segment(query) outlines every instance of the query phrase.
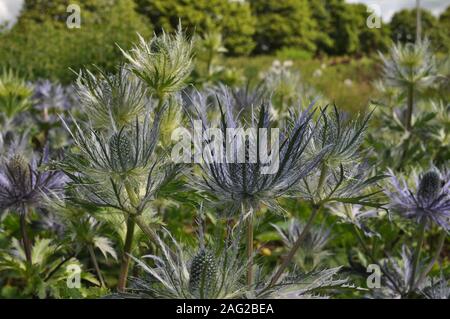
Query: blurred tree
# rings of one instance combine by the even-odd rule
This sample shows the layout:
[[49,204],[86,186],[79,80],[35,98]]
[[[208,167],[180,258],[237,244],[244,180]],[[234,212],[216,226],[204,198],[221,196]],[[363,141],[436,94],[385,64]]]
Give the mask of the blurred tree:
[[138,5],[138,11],[142,14],[146,16],[153,25],[158,34],[162,29],[169,31],[174,30],[181,20],[183,28],[187,29],[187,33],[194,33],[205,34],[212,30],[221,32],[223,37],[224,43],[228,54],[232,55],[247,54],[253,50],[254,44],[252,37],[255,31],[255,20],[252,14],[248,3],[244,1],[220,0],[135,0]]
[[325,52],[331,52],[334,45],[334,41],[331,37],[331,32],[333,27],[332,24],[331,12],[327,10],[326,4],[327,0],[310,0],[309,3],[313,19],[316,21],[318,32],[315,40],[317,47],[318,53]]
[[10,30],[0,35],[0,63],[4,66],[9,67],[32,79],[39,78],[47,78],[64,82],[68,82],[74,79],[76,75],[68,68],[76,70],[94,64],[111,72],[123,58],[117,45],[127,49],[137,37],[137,31],[147,37],[151,34],[149,26],[145,24],[144,19],[135,10],[135,3],[131,0],[78,0],[81,11],[81,28],[69,29],[66,25],[66,19],[71,13],[66,12],[68,4],[75,2],[67,0],[46,1],[42,0],[27,0],[22,13],[16,25]]
[[[391,33],[391,37],[393,41],[398,42],[415,42],[416,38],[416,9],[410,10],[405,9],[395,13],[390,23]],[[438,22],[437,18],[432,15],[430,11],[422,8],[421,10],[422,28],[422,36],[427,36],[431,38],[433,42],[436,40],[436,29]]]
[[352,54],[358,52],[360,48],[359,39],[360,27],[360,19],[357,18],[357,13],[353,6],[348,4],[343,0],[330,0],[326,2],[326,10],[331,13],[331,26],[329,35],[333,40],[335,44],[328,53],[333,54]]
[[438,30],[438,35],[440,42],[440,46],[439,44],[438,49],[442,49],[444,52],[444,50],[448,53],[450,49],[450,31],[449,33],[450,27],[450,5],[440,16],[439,18],[437,32]]
[[311,52],[316,50],[317,25],[315,20],[313,19],[308,0],[286,0],[282,1],[276,0],[250,0],[250,4],[257,21],[257,26],[255,36],[257,44],[256,52],[272,52],[283,47],[294,47]]

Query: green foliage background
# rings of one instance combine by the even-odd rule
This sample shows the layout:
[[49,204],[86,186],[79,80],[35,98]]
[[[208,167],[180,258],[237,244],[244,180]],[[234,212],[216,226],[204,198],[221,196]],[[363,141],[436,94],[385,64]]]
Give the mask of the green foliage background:
[[[94,64],[110,72],[122,59],[118,46],[128,49],[139,33],[147,38],[154,32],[158,34],[163,29],[171,33],[180,22],[189,34],[205,34],[217,31],[222,35],[227,56],[245,56],[284,52],[284,56],[290,56],[294,59],[309,60],[313,57],[353,55],[370,55],[386,48],[392,41],[414,41],[416,12],[412,10],[403,10],[395,14],[389,24],[383,23],[381,28],[367,28],[366,21],[371,14],[363,4],[349,4],[342,0],[258,0],[236,1],[210,0],[57,0],[53,1],[27,0],[18,21],[11,30],[4,30],[0,35],[0,67],[9,68],[30,79],[47,78],[67,83],[76,77],[70,69],[78,70],[83,66]],[[450,7],[440,17],[436,17],[426,10],[422,10],[423,33],[431,38],[434,48],[448,53],[450,39],[448,32],[450,25]],[[71,14],[66,11],[68,4],[78,4],[81,9],[81,29],[68,29],[65,24],[67,17]]]

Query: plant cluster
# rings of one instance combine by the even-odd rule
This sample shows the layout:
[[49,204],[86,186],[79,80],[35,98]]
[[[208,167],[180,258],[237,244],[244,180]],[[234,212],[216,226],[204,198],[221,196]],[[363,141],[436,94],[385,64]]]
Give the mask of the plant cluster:
[[[408,45],[394,45],[388,56],[383,56],[384,72],[383,84],[398,91],[392,96],[381,95],[379,105],[353,116],[334,105],[312,100],[305,92],[301,77],[286,63],[276,62],[262,77],[261,83],[229,86],[214,79],[215,54],[223,52],[220,36],[212,34],[203,36],[198,44],[179,27],[174,34],[164,32],[149,39],[139,36],[139,42],[129,50],[121,49],[126,61],[110,73],[97,67],[80,71],[73,89],[46,81],[28,84],[12,73],[6,71],[0,79],[0,107],[5,109],[0,140],[0,296],[75,298],[84,297],[148,298],[324,298],[328,297],[409,298],[448,298],[448,261],[444,254],[450,223],[450,185],[448,168],[448,101],[424,100],[424,90],[430,86],[439,91],[441,75],[427,39]],[[216,135],[205,133],[200,141],[187,148],[201,148],[200,161],[177,163],[170,156],[176,142],[171,136],[175,128],[184,125],[193,136],[197,127],[231,138],[217,144]],[[196,67],[195,45],[199,45],[205,55],[197,63],[205,63],[209,75],[194,87],[191,76]],[[69,288],[65,280],[74,266],[81,270],[82,289]],[[380,271],[379,284],[368,285],[366,268],[376,266]],[[426,116],[420,108],[421,103],[434,106],[437,110]],[[262,132],[267,132],[270,138],[261,144]]]

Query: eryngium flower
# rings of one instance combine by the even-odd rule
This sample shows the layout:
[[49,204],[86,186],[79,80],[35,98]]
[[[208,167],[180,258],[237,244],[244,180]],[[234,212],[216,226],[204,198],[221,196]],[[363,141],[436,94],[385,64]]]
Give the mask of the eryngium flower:
[[40,110],[53,109],[62,110],[66,110],[70,108],[72,104],[71,98],[69,93],[61,84],[57,83],[53,83],[48,80],[37,81],[34,85],[33,104],[33,108]]
[[150,266],[141,260],[133,258],[144,271],[148,277],[144,279],[130,278],[133,284],[131,289],[132,295],[144,298],[199,299],[228,299],[241,298],[245,296],[246,287],[244,279],[246,262],[238,255],[239,247],[239,236],[225,241],[226,245],[219,241],[215,243],[214,249],[205,253],[205,248],[200,248],[200,252],[193,252],[182,246],[166,230],[166,234],[173,244],[169,247],[161,238],[157,238],[157,244],[161,252],[159,256],[149,255],[142,257],[153,261],[155,266]]
[[[302,178],[311,173],[321,160],[326,151],[326,148],[310,155],[305,152],[311,136],[310,124],[313,113],[311,104],[308,109],[298,114],[280,133],[278,144],[279,148],[274,147],[275,143],[268,147],[268,154],[276,155],[268,162],[264,162],[258,154],[260,150],[257,144],[261,136],[246,139],[244,143],[239,137],[229,141],[219,150],[212,150],[206,146],[203,153],[204,161],[200,165],[202,169],[202,177],[194,179],[194,184],[201,189],[212,194],[225,203],[229,204],[231,213],[236,212],[244,204],[256,209],[261,204],[268,206],[276,210],[280,208],[276,200],[283,196],[293,195],[290,191]],[[258,111],[252,112],[250,120],[244,120],[239,114],[234,118],[232,99],[224,99],[220,104],[221,116],[219,127],[223,137],[228,136],[227,129],[232,128],[246,130],[253,127],[259,136],[262,129],[266,129],[269,135],[271,130],[270,111],[267,106],[261,105]],[[204,113],[199,108],[198,115],[202,122],[203,128],[215,127],[209,124]],[[263,171],[274,164],[273,158],[278,161],[278,166],[272,173]],[[245,161],[239,161],[239,157],[245,154]],[[225,113],[222,107],[222,102],[225,104]],[[250,160],[253,153],[255,161]]]
[[27,84],[27,83],[11,70],[4,70],[0,75],[0,116],[4,118],[6,126],[9,124],[16,115],[28,109],[31,105],[32,89]]
[[428,223],[433,222],[447,231],[450,229],[450,195],[449,197],[450,183],[449,174],[439,172],[436,168],[419,177],[415,176],[415,190],[408,187],[406,180],[399,180],[390,170],[391,180],[391,185],[394,189],[385,191],[390,200],[389,208],[393,211],[406,218],[415,219],[418,223],[425,219]]
[[[413,275],[413,253],[406,245],[402,245],[401,259],[394,257],[390,257],[381,262],[381,266],[384,267],[384,271],[387,276],[381,276],[384,283],[379,291],[376,291],[376,294],[384,298],[403,298],[412,293],[411,278]],[[423,268],[423,264],[419,264],[419,269]],[[416,273],[422,273],[418,269]]]
[[3,158],[0,163],[0,212],[8,210],[18,210],[22,212],[28,207],[36,207],[42,204],[43,194],[58,193],[62,191],[66,181],[66,178],[63,173],[56,171],[42,171],[40,167],[48,162],[48,152],[46,148],[42,157],[38,161],[34,155],[31,161],[27,161],[22,155],[16,154]]
[[371,113],[365,116],[358,116],[353,120],[346,114],[339,111],[335,105],[331,110],[327,107],[322,111],[319,123],[313,133],[311,141],[306,150],[312,154],[315,154],[322,149],[328,148],[323,158],[320,170],[316,170],[298,183],[297,190],[306,198],[315,203],[337,201],[369,204],[369,202],[361,200],[369,196],[361,194],[365,189],[386,176],[372,176],[371,170],[368,164],[363,161],[359,153],[359,149],[363,141]]
[[321,170],[316,170],[311,174],[301,180],[295,188],[301,196],[315,203],[328,203],[339,202],[357,204],[374,207],[381,207],[383,204],[370,198],[381,191],[372,188],[377,185],[377,182],[385,177],[385,175],[380,175],[372,176],[370,168],[366,163],[355,163],[355,166],[349,166],[345,167],[342,165],[336,170],[331,169]]
[[[162,239],[158,238],[157,243],[161,252],[160,256],[148,255],[143,258],[152,260],[153,267],[141,260],[133,258],[142,269],[147,276],[142,279],[134,278],[129,279],[132,283],[129,294],[121,295],[125,297],[188,299],[221,299],[254,298],[312,298],[317,297],[316,293],[322,293],[328,289],[340,288],[347,281],[335,277],[340,267],[306,273],[285,274],[281,283],[267,289],[266,285],[270,280],[266,271],[257,271],[256,284],[249,287],[245,282],[246,264],[240,253],[239,244],[240,238],[239,231],[235,231],[233,238],[227,238],[224,245],[220,240],[214,243],[214,249],[209,251],[208,256],[201,254],[202,248],[194,253],[187,247],[182,247],[167,231],[166,233],[173,245],[169,247]],[[203,272],[204,277],[207,273],[210,279],[206,286],[200,286],[196,289],[192,289],[192,281],[197,282],[198,275],[191,277],[193,264],[209,265],[210,270]],[[201,263],[195,260],[200,257]],[[204,262],[206,257],[208,261]]]
[[450,287],[448,281],[449,280],[445,278],[443,271],[442,270],[439,278],[429,278],[428,283],[429,281],[429,285],[422,289],[422,294],[428,299],[450,299]]
[[193,42],[187,40],[180,26],[174,35],[167,34],[164,32],[159,36],[154,36],[148,43],[139,35],[139,44],[134,46],[129,54],[122,50],[125,57],[128,60],[130,69],[148,85],[151,93],[160,98],[166,94],[174,93],[184,88],[186,80],[192,71],[193,65]]
[[100,71],[97,76],[89,71],[80,74],[77,81],[77,93],[83,107],[94,127],[99,128],[115,128],[116,130],[126,125],[132,124],[136,118],[143,118],[149,102],[146,96],[146,92],[142,82],[125,68],[121,67],[117,74],[112,75],[104,73]]
[[190,272],[189,284],[189,288],[193,294],[200,292],[200,295],[207,292],[211,287],[212,283],[216,278],[217,270],[217,266],[214,255],[206,249],[201,249],[194,257],[191,263]]
[[129,212],[131,207],[139,213],[143,211],[148,203],[163,184],[170,180],[176,172],[173,166],[165,162],[163,156],[156,158],[154,152],[158,139],[158,118],[151,124],[147,115],[141,124],[137,119],[133,125],[116,132],[111,135],[99,133],[92,129],[82,127],[75,122],[76,129],[74,133],[68,128],[78,149],[76,152],[68,153],[64,161],[58,165],[72,180],[71,186],[75,188],[80,200],[97,206],[117,208],[122,211]]
[[324,158],[325,165],[332,169],[338,169],[342,165],[352,165],[360,161],[360,157],[358,154],[359,149],[364,139],[372,113],[365,115],[358,114],[355,118],[351,118],[349,114],[339,111],[335,104],[330,110],[329,106],[322,110],[320,119],[309,147],[312,152],[316,152],[326,146],[329,146],[329,150]]
[[415,43],[407,43],[405,44],[399,43],[391,47],[389,58],[380,53],[380,56],[384,64],[383,73],[388,85],[404,88],[413,85],[418,89],[426,87],[432,83],[436,77],[436,62],[430,47],[430,42],[428,39],[420,40]]

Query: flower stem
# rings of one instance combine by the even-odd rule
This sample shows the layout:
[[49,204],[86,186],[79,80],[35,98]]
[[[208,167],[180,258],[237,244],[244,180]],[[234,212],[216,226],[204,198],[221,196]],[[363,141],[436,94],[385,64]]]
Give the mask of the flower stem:
[[300,247],[304,239],[308,233],[316,217],[321,210],[323,205],[318,206],[314,206],[311,214],[306,225],[294,244],[288,254],[279,268],[271,280],[269,287],[271,287],[275,285],[293,258]]
[[130,261],[130,253],[132,248],[134,232],[135,224],[133,218],[129,217],[127,219],[127,225],[126,236],[121,260],[121,264],[118,284],[118,288],[117,288],[119,292],[123,292],[125,289],[127,280],[128,272]]
[[413,261],[413,266],[409,285],[410,289],[409,293],[412,293],[413,290],[415,285],[416,272],[417,272],[419,265],[421,252],[424,241],[425,235],[425,230],[427,222],[428,221],[424,218],[423,218],[420,223],[419,229],[418,232],[418,242]]
[[325,163],[323,163],[321,168],[320,175],[317,188],[316,190],[316,194],[320,199],[320,192],[322,189],[328,173],[328,165]]
[[439,240],[436,251],[430,262],[422,273],[417,281],[414,286],[413,289],[420,286],[421,282],[425,279],[428,274],[432,269],[437,260],[438,260],[442,250],[444,246],[445,240],[447,235],[446,231],[443,230],[440,235]]
[[97,276],[100,282],[101,286],[102,287],[106,287],[106,285],[103,278],[98,262],[93,248],[91,244],[88,244],[87,246],[90,256],[92,262],[95,268]]
[[157,234],[156,233],[147,223],[142,216],[138,215],[139,216],[133,216],[133,218],[135,222],[145,235],[147,235],[151,241],[156,242],[157,238]]
[[247,233],[247,257],[248,261],[247,266],[247,283],[249,287],[252,285],[253,281],[253,234],[254,232],[253,217],[251,214],[248,218]]
[[410,84],[408,87],[407,107],[406,120],[405,126],[408,132],[411,130],[412,122],[412,118],[414,103],[414,84]]
[[[27,229],[26,221],[27,211],[26,211],[21,214],[20,215],[20,228],[22,237],[23,245],[27,262],[30,265],[32,265],[32,249],[31,242],[28,236]],[[28,211],[30,211],[30,208],[28,208]]]

